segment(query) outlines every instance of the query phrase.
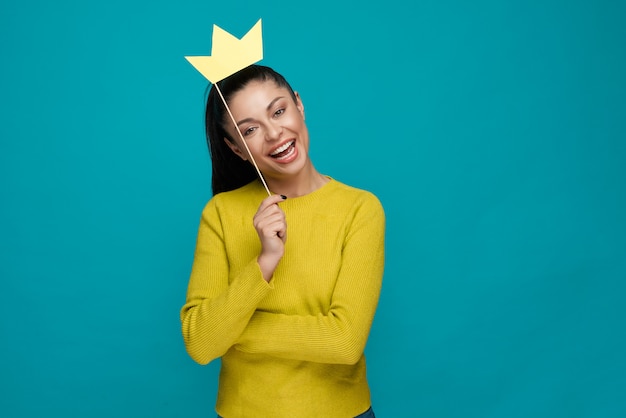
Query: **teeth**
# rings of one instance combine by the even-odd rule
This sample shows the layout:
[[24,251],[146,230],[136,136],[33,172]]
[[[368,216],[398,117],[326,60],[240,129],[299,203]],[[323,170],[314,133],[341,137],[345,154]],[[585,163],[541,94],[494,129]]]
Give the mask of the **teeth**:
[[289,142],[278,148],[271,153],[272,156],[276,155],[284,151],[290,147],[293,143],[295,141],[289,141]]

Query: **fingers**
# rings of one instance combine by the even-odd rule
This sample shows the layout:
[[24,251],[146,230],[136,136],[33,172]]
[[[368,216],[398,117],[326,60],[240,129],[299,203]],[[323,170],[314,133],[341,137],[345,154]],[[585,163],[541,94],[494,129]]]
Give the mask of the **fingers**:
[[266,220],[270,221],[275,221],[280,219],[280,218],[284,219],[284,212],[279,208],[277,204],[283,201],[284,197],[280,195],[273,195],[264,199],[261,203],[254,217],[255,226],[259,222]]
[[258,219],[255,223],[255,227],[261,239],[262,238],[269,238],[277,236],[277,235],[282,238],[286,231],[286,224],[285,220],[284,215],[280,214],[273,214],[272,216]]
[[267,208],[278,203],[283,201],[283,200],[287,198],[281,195],[273,195],[264,199],[261,203],[257,212],[257,213],[261,212]]
[[268,197],[262,201],[253,219],[253,223],[261,242],[261,252],[257,260],[265,280],[269,282],[271,280],[273,273],[284,253],[287,231],[285,214],[277,204],[286,198],[279,195],[273,195]]
[[263,200],[256,213],[253,220],[254,225],[261,239],[279,236],[284,241],[286,235],[286,221],[284,213],[277,204],[285,199],[279,195],[273,195]]

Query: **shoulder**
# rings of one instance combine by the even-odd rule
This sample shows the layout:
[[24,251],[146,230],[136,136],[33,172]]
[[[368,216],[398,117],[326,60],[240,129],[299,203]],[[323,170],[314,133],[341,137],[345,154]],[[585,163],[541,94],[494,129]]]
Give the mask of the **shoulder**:
[[337,180],[332,179],[331,183],[333,187],[331,192],[339,196],[355,201],[362,202],[374,205],[382,206],[381,202],[375,194],[367,190],[362,189],[352,186],[348,185]]
[[329,185],[331,186],[329,189],[329,197],[342,205],[350,206],[356,211],[370,215],[378,215],[384,218],[384,209],[382,204],[378,197],[373,193],[369,191],[348,185],[339,181],[333,179]]
[[251,210],[255,211],[259,203],[263,199],[263,195],[259,193],[259,187],[256,181],[253,182],[234,190],[223,192],[213,196],[206,204],[203,210],[203,215],[213,214],[214,215],[222,213],[243,213],[247,210]]

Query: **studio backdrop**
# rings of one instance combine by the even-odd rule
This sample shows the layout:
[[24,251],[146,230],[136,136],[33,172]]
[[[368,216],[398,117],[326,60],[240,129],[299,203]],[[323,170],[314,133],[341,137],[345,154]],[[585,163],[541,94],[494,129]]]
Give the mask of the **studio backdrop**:
[[626,3],[617,1],[431,1],[341,2],[324,0],[296,2],[222,1],[4,1],[0,7],[0,95],[0,416],[9,418],[54,417],[213,417],[219,361],[201,367],[185,353],[178,312],[184,303],[201,210],[210,197],[211,166],[204,135],[203,108],[208,83],[183,57],[210,54],[213,23],[239,37],[263,18],[264,63],[283,73],[302,97],[310,130],[312,159],[319,171],[351,185],[374,192],[383,203],[387,218],[386,263],[382,294],[366,351],[374,407],[379,418],[626,417],[626,60]]

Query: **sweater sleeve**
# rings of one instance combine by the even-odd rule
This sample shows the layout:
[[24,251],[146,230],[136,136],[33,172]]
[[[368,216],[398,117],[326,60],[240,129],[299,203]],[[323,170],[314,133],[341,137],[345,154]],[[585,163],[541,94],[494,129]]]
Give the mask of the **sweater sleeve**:
[[250,353],[263,353],[287,359],[325,363],[353,364],[359,361],[362,357],[376,309],[381,288],[384,265],[384,244],[385,224],[383,208],[377,199],[373,198],[366,201],[357,211],[345,239],[342,255],[341,266],[328,313],[313,315],[291,315],[259,311],[255,312],[235,346],[239,350]]
[[265,282],[255,259],[251,259],[236,276],[229,280],[229,265],[224,242],[224,231],[215,202],[211,199],[203,211],[198,233],[193,265],[188,288],[186,302],[181,311],[182,333],[186,348],[190,356],[198,363],[205,364],[221,356],[230,349],[246,326],[260,300],[270,291],[271,285]]

